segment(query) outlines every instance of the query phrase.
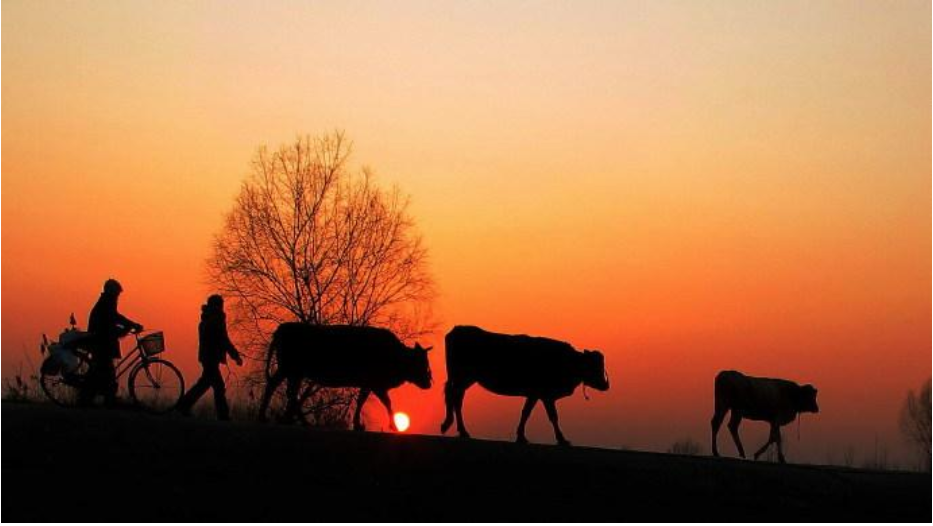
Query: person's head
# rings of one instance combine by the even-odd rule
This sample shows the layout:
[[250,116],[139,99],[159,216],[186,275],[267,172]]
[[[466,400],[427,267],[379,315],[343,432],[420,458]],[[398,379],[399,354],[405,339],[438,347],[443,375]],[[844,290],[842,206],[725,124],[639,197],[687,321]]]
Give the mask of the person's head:
[[104,294],[116,297],[121,293],[122,293],[123,289],[121,285],[116,279],[110,278],[104,283],[103,290]]
[[207,306],[212,309],[223,310],[224,302],[223,297],[218,294],[214,294],[209,296],[207,300]]

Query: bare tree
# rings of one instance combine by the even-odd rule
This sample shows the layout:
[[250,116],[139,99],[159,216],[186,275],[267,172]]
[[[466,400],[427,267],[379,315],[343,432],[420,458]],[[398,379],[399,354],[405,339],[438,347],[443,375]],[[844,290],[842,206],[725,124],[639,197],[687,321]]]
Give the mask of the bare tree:
[[[404,339],[412,339],[429,330],[428,315],[434,287],[427,268],[427,252],[408,212],[408,200],[397,187],[385,190],[377,185],[370,169],[352,170],[349,165],[351,146],[342,131],[317,137],[302,137],[273,151],[263,147],[259,148],[222,231],[216,236],[213,253],[207,262],[211,283],[230,300],[234,328],[247,356],[262,364],[251,377],[255,381],[265,381],[267,345],[272,332],[281,322],[296,321],[311,324],[375,325],[390,328]],[[305,412],[317,425],[343,425],[349,413],[352,393],[342,390],[324,390],[308,383],[301,396]]]
[[930,469],[931,461],[931,380],[927,380],[918,392],[909,390],[901,410],[900,419],[900,427],[904,436],[911,445],[916,448],[921,460],[921,468]]

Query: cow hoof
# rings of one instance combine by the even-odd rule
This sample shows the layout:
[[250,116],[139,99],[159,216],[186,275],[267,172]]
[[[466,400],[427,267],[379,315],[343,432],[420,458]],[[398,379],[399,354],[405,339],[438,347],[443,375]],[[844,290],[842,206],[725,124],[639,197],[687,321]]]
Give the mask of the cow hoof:
[[572,445],[570,441],[563,439],[565,440],[559,440],[557,443],[558,446],[563,447],[571,447]]
[[528,444],[528,441],[526,437],[522,436],[518,437],[517,437],[515,442],[518,444]]
[[441,434],[446,434],[446,433],[450,428],[452,424],[453,423],[449,423],[445,422],[441,424],[440,429]]
[[356,432],[364,432],[365,430],[365,426],[362,424],[356,424],[353,426],[353,430]]
[[465,432],[460,432],[459,435],[460,438],[465,439],[470,439],[471,437],[469,433]]

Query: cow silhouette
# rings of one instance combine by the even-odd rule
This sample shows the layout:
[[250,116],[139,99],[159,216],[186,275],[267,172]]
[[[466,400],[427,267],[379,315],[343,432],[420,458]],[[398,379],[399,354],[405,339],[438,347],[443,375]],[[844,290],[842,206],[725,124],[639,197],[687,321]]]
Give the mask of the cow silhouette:
[[780,428],[798,418],[799,413],[807,412],[818,413],[817,390],[811,385],[799,385],[789,380],[751,377],[736,371],[722,371],[715,378],[715,410],[711,421],[712,433],[712,454],[718,457],[717,434],[727,412],[732,411],[728,427],[740,456],[745,459],[745,452],[739,436],[739,426],[743,418],[751,420],[768,422],[771,427],[768,441],[753,455],[756,460],[773,444],[777,446],[779,462],[785,463]]
[[476,382],[493,393],[508,396],[521,396],[526,398],[517,430],[516,442],[526,443],[525,425],[538,400],[543,402],[558,444],[569,445],[559,426],[556,400],[571,395],[580,384],[604,391],[610,387],[602,353],[595,351],[577,351],[567,343],[547,338],[493,333],[473,326],[456,326],[446,336],[446,359],[448,379],[445,386],[446,417],[440,431],[445,434],[456,419],[459,436],[466,438],[470,436],[463,422],[462,408],[465,391]]
[[[311,325],[291,322],[281,324],[274,333],[267,356],[267,369],[268,379],[259,410],[259,419],[263,420],[273,393],[283,381],[287,381],[286,390],[287,403],[285,414],[286,419],[293,417],[298,411],[297,397],[302,381],[306,378],[324,387],[354,387],[360,389],[353,419],[353,428],[360,431],[364,428],[360,420],[361,408],[370,394],[375,394],[387,410],[391,429],[396,430],[391,402],[388,391],[408,381],[423,389],[431,388],[432,378],[426,349],[417,344],[412,348],[406,347],[390,330],[372,327],[339,325],[327,326]],[[269,368],[273,355],[277,362],[276,372],[269,374]]]

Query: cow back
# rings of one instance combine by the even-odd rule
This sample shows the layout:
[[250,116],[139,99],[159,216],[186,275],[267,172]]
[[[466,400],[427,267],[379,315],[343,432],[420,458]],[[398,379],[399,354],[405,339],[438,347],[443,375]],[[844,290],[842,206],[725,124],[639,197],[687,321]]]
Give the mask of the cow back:
[[304,376],[321,385],[332,387],[346,387],[391,388],[396,387],[404,381],[404,362],[406,349],[392,332],[381,328],[351,326],[316,326],[294,323],[281,325],[275,334],[278,365],[290,376]]
[[748,376],[736,371],[723,371],[716,377],[716,393],[717,403],[721,403],[739,413],[744,417],[752,420],[775,421],[785,424],[793,420],[797,413],[794,401],[795,394],[800,388],[798,384],[787,380],[771,378],[764,378]]
[[580,370],[581,354],[568,344],[554,339],[521,335],[510,335],[494,333],[470,326],[458,326],[448,333],[446,340],[447,365],[448,379],[457,383],[465,384],[476,382],[492,392],[503,395],[557,398],[570,395],[581,381]]

